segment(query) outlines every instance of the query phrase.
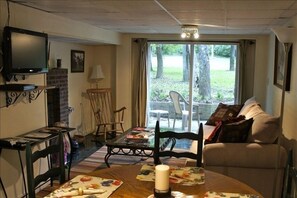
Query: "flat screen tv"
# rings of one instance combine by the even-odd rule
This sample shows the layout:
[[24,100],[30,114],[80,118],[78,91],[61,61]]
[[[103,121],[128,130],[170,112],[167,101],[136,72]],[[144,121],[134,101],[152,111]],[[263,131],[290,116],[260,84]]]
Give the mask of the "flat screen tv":
[[11,77],[11,76],[19,74],[23,75],[24,74],[43,73],[48,71],[48,60],[47,55],[48,38],[47,34],[28,30],[7,26],[3,30],[3,62],[4,64],[3,69],[3,73],[6,79]]

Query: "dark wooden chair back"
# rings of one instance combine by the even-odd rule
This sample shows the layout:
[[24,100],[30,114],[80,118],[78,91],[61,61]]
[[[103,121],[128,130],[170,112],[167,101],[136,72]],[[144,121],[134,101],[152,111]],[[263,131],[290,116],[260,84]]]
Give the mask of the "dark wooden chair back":
[[294,166],[293,159],[293,150],[289,150],[287,164],[285,171],[284,177],[283,188],[283,193],[282,198],[292,198],[297,196],[297,170]]
[[[97,127],[96,136],[98,136],[100,132],[104,133],[105,141],[107,138],[107,133],[112,132],[124,132],[124,126],[123,128],[124,120],[124,111],[127,107],[123,107],[117,110],[114,110],[112,103],[111,89],[109,88],[103,88],[99,89],[88,89],[87,91],[91,104],[95,119]],[[100,129],[101,125],[103,128],[102,132]]]
[[[0,183],[2,190],[3,193],[5,198],[7,198],[7,194],[3,183],[1,177],[0,178]],[[0,194],[1,195],[1,192]],[[2,196],[0,196],[0,197],[1,197]]]
[[[202,156],[203,136],[203,129],[202,122],[199,126],[198,134],[191,132],[176,132],[170,131],[160,132],[159,122],[157,120],[155,130],[155,136],[154,157],[154,163],[157,164],[161,164],[160,157],[167,157],[165,156],[180,158],[182,157],[194,159],[196,160],[196,165],[197,167],[201,167],[202,163]],[[197,153],[194,153],[189,151],[185,151],[177,152],[179,151],[174,151],[174,147],[176,140],[177,139],[188,139],[193,141],[197,141]],[[160,139],[163,138],[170,138],[172,142],[172,145],[170,150],[163,150],[163,148],[160,149]]]
[[[63,137],[61,133],[59,133],[57,142],[45,147],[44,149],[38,150],[33,152],[31,144],[29,143],[26,144],[26,154],[27,176],[27,180],[28,194],[30,198],[35,198],[35,189],[41,185],[45,182],[51,182],[55,179],[59,177],[60,184],[65,183],[65,173],[64,154],[64,150]],[[34,173],[34,163],[47,158],[48,165],[48,169],[44,172],[40,173]],[[57,163],[55,166],[52,162],[52,158],[54,155],[57,156]]]

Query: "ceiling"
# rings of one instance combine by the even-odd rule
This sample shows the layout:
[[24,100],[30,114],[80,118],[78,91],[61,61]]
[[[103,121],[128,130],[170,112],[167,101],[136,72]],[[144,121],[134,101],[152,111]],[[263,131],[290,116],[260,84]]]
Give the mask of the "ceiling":
[[269,33],[272,27],[281,26],[287,24],[289,20],[297,14],[297,0],[10,0],[10,1],[24,5],[67,18],[82,22],[105,29],[118,32],[125,33],[179,34],[181,30],[180,26],[186,24],[199,25],[199,34],[265,34]]

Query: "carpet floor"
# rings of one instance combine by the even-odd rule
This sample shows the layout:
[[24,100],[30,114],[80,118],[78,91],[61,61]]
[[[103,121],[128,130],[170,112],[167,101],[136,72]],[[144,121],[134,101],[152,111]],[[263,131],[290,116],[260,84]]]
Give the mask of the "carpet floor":
[[[107,152],[107,148],[105,145],[87,158],[71,168],[71,178],[75,177],[76,175],[81,174],[87,173],[100,169],[107,168],[107,166],[104,161],[104,158]],[[116,166],[128,165],[133,164],[144,164],[148,163],[153,164],[153,158],[134,156],[112,155],[110,157],[108,161],[111,167]],[[181,159],[171,158],[167,157],[169,158],[164,158],[162,159],[162,163],[171,165],[180,166],[185,166],[186,162],[186,159]]]

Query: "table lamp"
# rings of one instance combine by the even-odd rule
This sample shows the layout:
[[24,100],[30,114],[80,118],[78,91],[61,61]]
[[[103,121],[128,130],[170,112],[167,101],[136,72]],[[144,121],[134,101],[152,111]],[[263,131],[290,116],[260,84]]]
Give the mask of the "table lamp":
[[89,80],[96,83],[96,88],[98,88],[98,83],[97,85],[98,81],[99,81],[105,78],[104,73],[103,73],[101,65],[95,65],[92,69],[92,71],[89,79],[91,79]]

